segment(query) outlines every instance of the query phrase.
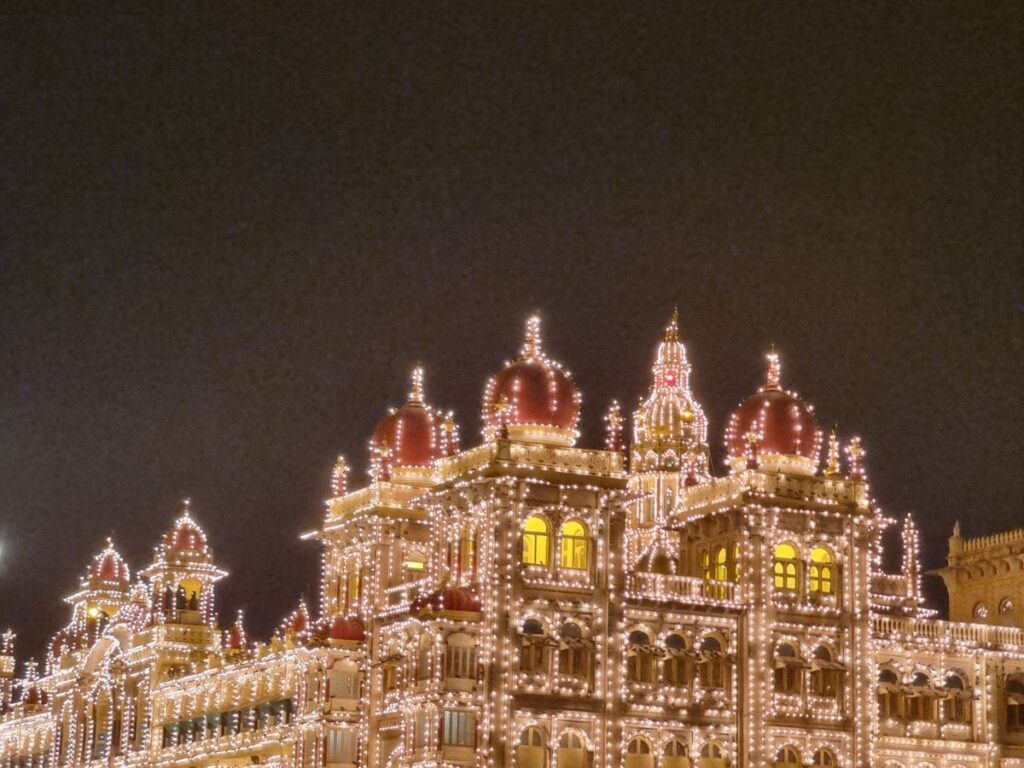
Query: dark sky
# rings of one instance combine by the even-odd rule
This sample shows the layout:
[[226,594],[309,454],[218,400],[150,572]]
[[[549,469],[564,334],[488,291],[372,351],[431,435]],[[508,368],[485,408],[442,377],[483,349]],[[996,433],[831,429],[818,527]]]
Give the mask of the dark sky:
[[972,536],[1022,524],[1022,61],[1020,5],[1014,2],[667,4],[661,11],[636,4],[519,9],[495,3],[264,10],[253,3],[103,4],[71,13],[6,4],[0,28],[0,620],[21,632],[23,653],[34,653],[67,616],[61,602],[109,533],[138,569],[187,495],[229,577],[220,592],[222,617],[246,606],[254,633],[265,636],[303,593],[315,598],[318,549],[296,537],[317,522],[335,454],[349,454],[363,483],[366,439],[387,405],[401,402],[412,363],[425,363],[429,399],[458,411],[466,445],[479,440],[479,402],[485,378],[518,348],[525,315],[542,311],[549,350],[572,370],[584,394],[584,445],[598,442],[600,415],[613,395],[631,406],[645,388],[654,344],[675,303],[719,458],[727,412],[761,381],[763,353],[773,341],[783,354],[785,382],[815,403],[821,421],[864,436],[873,491],[887,514],[917,513],[928,567],[939,564],[954,519]]

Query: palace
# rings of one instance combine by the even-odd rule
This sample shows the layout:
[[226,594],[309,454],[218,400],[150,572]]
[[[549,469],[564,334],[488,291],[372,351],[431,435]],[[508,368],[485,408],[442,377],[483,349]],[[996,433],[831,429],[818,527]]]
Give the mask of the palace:
[[[611,404],[601,448],[576,447],[581,396],[571,375],[543,351],[539,318],[530,318],[521,352],[487,382],[483,395],[481,442],[462,449],[454,416],[427,404],[422,369],[415,369],[407,402],[380,421],[369,441],[371,482],[350,489],[346,462],[339,458],[321,527],[304,535],[324,549],[320,602],[314,612],[301,603],[266,643],[248,639],[241,615],[226,632],[219,628],[214,594],[222,577],[209,542],[186,504],[145,567],[133,574],[111,542],[93,559],[69,603],[69,622],[52,637],[43,660],[15,666],[13,634],[0,637],[0,768],[68,766],[181,766],[576,768],[1024,768],[1024,529],[972,541],[953,534],[945,577],[954,621],[939,620],[923,601],[915,522],[885,517],[870,496],[861,441],[821,433],[812,405],[784,386],[780,357],[770,352],[764,384],[738,406],[722,429],[728,459],[724,472],[712,467],[707,418],[690,390],[691,367],[674,317],[657,345],[649,390],[633,413],[629,440],[619,405]],[[883,570],[883,533],[893,525],[899,527],[903,564],[897,574]]]

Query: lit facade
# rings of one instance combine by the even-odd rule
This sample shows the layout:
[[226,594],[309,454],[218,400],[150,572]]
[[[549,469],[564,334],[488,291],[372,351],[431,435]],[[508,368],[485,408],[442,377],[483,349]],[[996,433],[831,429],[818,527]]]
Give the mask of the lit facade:
[[[581,399],[571,375],[543,352],[539,320],[533,318],[521,352],[484,387],[482,443],[463,450],[453,416],[428,405],[418,368],[405,405],[384,417],[369,440],[371,482],[350,490],[343,458],[337,464],[322,526],[305,536],[322,544],[324,556],[318,617],[300,604],[268,642],[249,642],[241,616],[224,632],[218,628],[214,597],[221,572],[203,532],[186,507],[162,540],[151,563],[134,578],[112,543],[96,557],[69,603],[70,623],[54,635],[44,660],[14,680],[14,636],[0,636],[0,768],[105,765],[390,767],[495,766],[525,768],[720,768],[746,766],[833,768],[1024,768],[1024,630],[1013,626],[936,619],[921,599],[917,530],[909,517],[899,523],[883,515],[869,495],[862,445],[855,437],[843,449],[835,432],[823,440],[810,405],[783,387],[780,357],[769,353],[765,384],[738,407],[724,428],[728,467],[717,473],[711,464],[707,420],[690,387],[691,368],[674,318],[657,347],[650,388],[633,414],[630,440],[619,405],[608,408],[606,440],[600,450],[575,447]],[[991,549],[1002,589],[1022,589],[1024,557],[1019,546]],[[882,571],[882,534],[891,525],[901,525],[903,558],[899,574]],[[985,548],[963,544],[956,557]]]

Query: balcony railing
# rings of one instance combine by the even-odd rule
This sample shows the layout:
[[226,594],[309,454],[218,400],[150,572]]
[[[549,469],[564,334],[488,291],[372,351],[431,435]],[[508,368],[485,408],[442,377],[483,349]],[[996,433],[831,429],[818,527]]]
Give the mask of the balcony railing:
[[1024,644],[1024,629],[980,624],[972,624],[889,616],[875,616],[872,621],[874,633],[878,636],[903,640],[919,639],[939,643],[967,643],[980,646],[1019,646]]
[[645,572],[628,575],[626,594],[631,598],[665,601],[736,603],[736,584],[732,582],[716,581],[687,576],[658,574]]

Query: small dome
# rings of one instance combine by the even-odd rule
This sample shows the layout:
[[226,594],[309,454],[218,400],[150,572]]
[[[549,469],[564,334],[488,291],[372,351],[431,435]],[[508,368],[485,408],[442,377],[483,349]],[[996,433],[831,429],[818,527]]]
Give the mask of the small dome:
[[295,611],[282,622],[281,631],[281,635],[304,635],[309,633],[311,623],[309,613],[305,601],[301,601]]
[[89,579],[107,582],[116,582],[126,588],[130,578],[129,568],[121,556],[114,547],[112,541],[108,539],[106,548],[95,557],[89,569]]
[[163,542],[166,552],[177,555],[190,556],[201,556],[209,554],[206,535],[190,515],[189,503],[186,501],[181,515],[163,537]]
[[454,587],[449,587],[421,595],[414,599],[410,606],[410,614],[415,617],[444,612],[457,612],[478,613],[482,612],[482,605],[480,600],[474,592],[468,588]]
[[809,474],[815,471],[821,444],[821,434],[811,405],[803,401],[796,393],[783,390],[780,383],[781,375],[779,357],[773,350],[768,356],[768,368],[766,384],[740,404],[731,416],[726,430],[725,441],[731,467],[735,472],[751,464],[763,463]]
[[328,633],[330,639],[335,640],[361,642],[365,639],[365,628],[362,621],[356,618],[346,618],[340,615],[335,617],[330,624]]
[[371,438],[371,449],[377,456],[387,451],[390,467],[428,467],[438,455],[437,431],[439,420],[431,408],[425,404],[423,394],[423,369],[417,366],[412,375],[412,386],[406,403],[400,408],[391,412],[378,423]]
[[247,640],[244,628],[244,621],[243,612],[239,609],[236,620],[230,628],[224,632],[224,646],[229,650],[236,651],[245,649],[247,645]]
[[526,338],[519,357],[490,379],[485,390],[483,405],[484,437],[491,440],[507,431],[510,437],[571,446],[575,441],[580,412],[581,396],[570,374],[557,363],[544,355],[541,344],[540,317],[534,316],[527,321]]

